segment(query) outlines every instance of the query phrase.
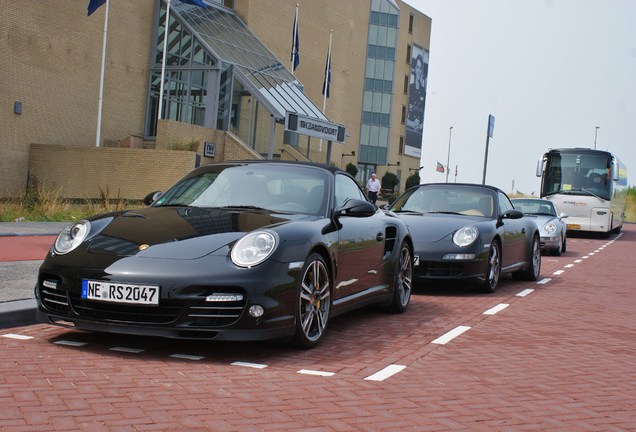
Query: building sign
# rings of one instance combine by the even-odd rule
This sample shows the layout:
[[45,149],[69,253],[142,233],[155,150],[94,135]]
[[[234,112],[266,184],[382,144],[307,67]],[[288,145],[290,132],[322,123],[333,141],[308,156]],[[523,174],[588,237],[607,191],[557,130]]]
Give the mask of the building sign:
[[429,57],[429,51],[414,44],[412,46],[411,68],[410,81],[408,93],[408,108],[406,122],[406,135],[404,153],[410,156],[420,157],[422,145],[425,104]]
[[204,145],[204,156],[214,158],[215,156],[216,144],[212,142],[205,142]]
[[341,142],[342,144],[345,140],[345,127],[337,124],[306,116],[300,114],[287,112],[285,120],[285,130],[322,139],[329,141]]

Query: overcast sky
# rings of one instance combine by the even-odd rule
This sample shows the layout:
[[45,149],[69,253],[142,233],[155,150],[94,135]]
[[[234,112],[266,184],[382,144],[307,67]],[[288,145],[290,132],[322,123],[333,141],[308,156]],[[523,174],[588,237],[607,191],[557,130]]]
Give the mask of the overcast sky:
[[455,181],[455,169],[457,165],[457,182],[482,182],[486,142],[488,114],[495,116],[494,134],[489,143],[486,182],[509,192],[518,191],[528,194],[539,191],[539,179],[535,176],[536,162],[547,149],[563,147],[593,147],[597,131],[596,148],[614,152],[627,166],[630,186],[636,184],[636,0],[404,0],[432,19],[428,83],[420,176],[423,182],[446,181],[446,175],[435,171],[436,162],[447,164],[449,141],[449,127],[452,126],[449,182]]

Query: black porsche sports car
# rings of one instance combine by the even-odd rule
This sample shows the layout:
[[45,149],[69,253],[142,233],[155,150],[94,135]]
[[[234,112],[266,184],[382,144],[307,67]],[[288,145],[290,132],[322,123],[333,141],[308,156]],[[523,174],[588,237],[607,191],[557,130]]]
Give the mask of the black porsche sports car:
[[96,331],[181,338],[217,340],[259,340],[289,338],[295,345],[308,348],[317,344],[324,334],[330,318],[345,311],[371,304],[380,304],[395,312],[405,312],[410,300],[413,266],[412,242],[405,224],[393,214],[380,209],[368,201],[356,181],[344,171],[323,165],[265,161],[245,161],[208,165],[195,169],[164,193],[152,193],[145,198],[147,208],[104,214],[74,223],[60,233],[40,269],[36,289],[38,319],[42,322]]
[[430,281],[453,280],[464,280],[476,282],[478,289],[485,292],[495,292],[501,273],[511,273],[516,278],[534,281],[539,277],[541,262],[539,230],[535,222],[514,208],[508,196],[496,187],[473,184],[439,183],[418,185],[407,190],[388,208],[405,221],[413,238],[415,259],[414,276],[416,280]]

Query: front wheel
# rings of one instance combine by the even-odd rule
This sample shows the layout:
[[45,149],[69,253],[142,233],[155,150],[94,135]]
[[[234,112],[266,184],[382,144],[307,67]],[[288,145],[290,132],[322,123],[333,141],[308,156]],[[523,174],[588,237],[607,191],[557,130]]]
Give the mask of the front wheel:
[[490,248],[486,273],[486,278],[482,284],[478,287],[479,291],[489,293],[494,293],[496,290],[500,276],[501,268],[501,250],[498,241],[493,241]]
[[303,268],[303,274],[297,296],[295,315],[296,329],[293,341],[294,345],[301,348],[311,348],[317,346],[326,331],[329,318],[331,303],[331,296],[330,275],[324,260],[318,253],[311,253],[308,258]]
[[402,313],[407,309],[411,296],[413,280],[413,260],[410,248],[406,243],[402,243],[395,271],[393,297],[389,310],[396,313]]

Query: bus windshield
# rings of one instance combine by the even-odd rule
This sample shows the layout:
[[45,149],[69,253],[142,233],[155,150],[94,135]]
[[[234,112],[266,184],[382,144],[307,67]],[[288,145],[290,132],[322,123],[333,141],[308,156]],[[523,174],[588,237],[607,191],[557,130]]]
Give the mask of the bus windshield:
[[551,153],[546,161],[544,181],[542,183],[542,196],[547,196],[559,193],[569,195],[591,195],[608,201],[612,196],[611,161],[607,156],[599,154],[583,153]]

